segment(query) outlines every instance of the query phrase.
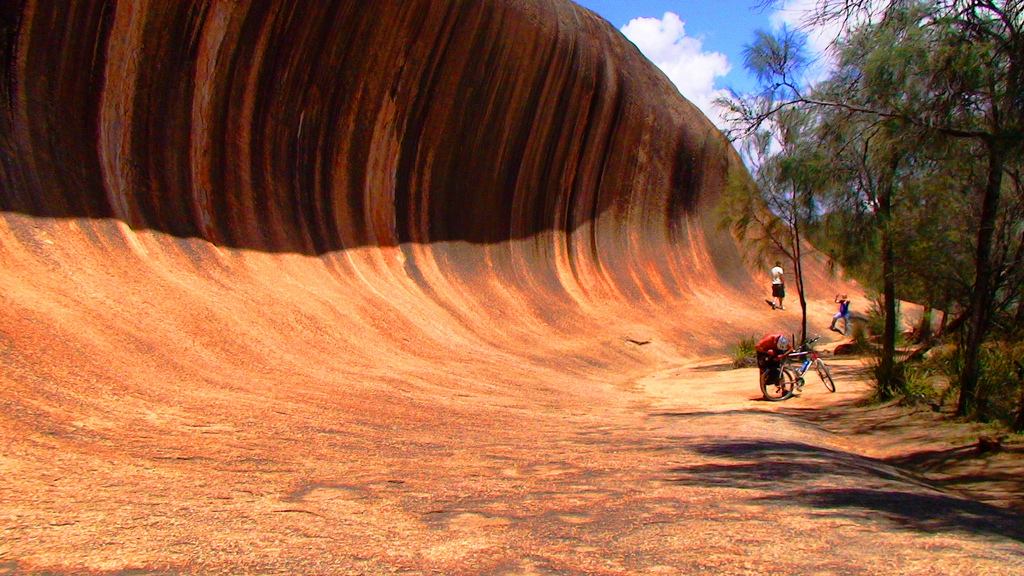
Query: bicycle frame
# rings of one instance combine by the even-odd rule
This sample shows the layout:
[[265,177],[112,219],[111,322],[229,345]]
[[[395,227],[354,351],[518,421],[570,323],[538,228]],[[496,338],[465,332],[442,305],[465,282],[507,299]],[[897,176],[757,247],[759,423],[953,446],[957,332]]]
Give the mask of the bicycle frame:
[[[816,337],[805,342],[795,351],[788,354],[783,362],[783,369],[792,371],[796,384],[796,390],[801,390],[805,384],[804,375],[813,365],[823,383],[830,392],[835,392],[835,385],[829,369],[823,362],[819,353],[810,346],[821,337]],[[799,366],[789,366],[798,358],[802,360]]]
[[814,362],[820,359],[820,355],[816,351],[810,350],[806,350],[804,351],[794,352],[787,355],[784,365],[787,367],[790,362],[795,358],[802,357],[802,362],[800,366],[791,368],[798,377],[802,377]]

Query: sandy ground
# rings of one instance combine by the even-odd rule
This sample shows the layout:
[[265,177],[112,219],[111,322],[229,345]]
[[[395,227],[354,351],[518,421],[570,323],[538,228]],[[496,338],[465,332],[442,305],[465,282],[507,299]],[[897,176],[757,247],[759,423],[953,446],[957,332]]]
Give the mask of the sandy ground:
[[[810,385],[799,398],[776,405],[759,400],[753,370],[720,371],[721,360],[692,363],[751,335],[798,330],[801,312],[793,293],[779,312],[767,308],[768,279],[721,222],[722,193],[748,185],[740,158],[709,121],[607,21],[563,1],[284,2],[17,2],[4,4],[0,212],[0,575],[644,575],[655,574],[1024,575],[1024,540],[1017,446],[981,456],[974,448],[979,431],[929,411],[863,407],[858,362],[837,362],[838,394]],[[855,315],[869,309],[856,287],[813,256],[802,266],[815,330],[832,317],[836,292],[852,292]]]
[[[872,402],[866,358],[828,358],[837,386],[837,393],[829,393],[815,375],[809,375],[803,392],[790,400],[776,403],[764,401],[750,384],[756,377],[756,368],[732,369],[729,359],[710,360],[655,376],[644,382],[645,391],[654,398],[654,405],[670,412],[728,413],[751,410],[782,415],[801,425],[808,424],[825,433],[824,440],[842,450],[897,465],[918,475],[944,490],[1024,513],[1024,446],[1019,438],[1009,437],[981,424],[960,421],[952,414],[954,407],[928,403],[907,407],[898,403],[879,404]],[[703,374],[709,386],[696,389],[683,388],[676,382],[693,378]],[[1002,439],[996,450],[978,444],[981,439]]]
[[[264,412],[206,414],[204,419],[154,409],[153,417],[172,421],[176,436],[75,439],[79,444],[93,442],[91,450],[75,452],[58,441],[86,433],[50,430],[51,437],[8,442],[3,460],[5,484],[0,503],[0,574],[979,574],[1024,574],[1024,518],[1020,514],[1020,447],[981,457],[972,451],[977,431],[930,412],[861,406],[867,391],[860,360],[832,360],[838,393],[811,382],[800,397],[776,404],[760,400],[754,369],[729,370],[723,358],[667,369],[621,385],[604,405],[569,410],[516,397],[465,422],[378,423],[372,427],[330,420],[325,400],[288,401]],[[450,401],[497,401],[482,397]]]

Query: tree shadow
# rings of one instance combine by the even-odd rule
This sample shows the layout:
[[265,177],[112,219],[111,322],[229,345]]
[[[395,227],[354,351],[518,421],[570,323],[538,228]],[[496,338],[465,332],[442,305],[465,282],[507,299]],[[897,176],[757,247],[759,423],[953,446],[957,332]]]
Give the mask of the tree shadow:
[[770,493],[755,499],[790,506],[803,506],[850,518],[876,520],[883,519],[903,528],[926,533],[953,532],[1002,537],[1024,542],[1024,516],[990,505],[961,498],[943,491],[937,486],[887,462],[798,442],[766,441],[739,441],[705,443],[689,447],[690,451],[712,459],[712,463],[672,468],[668,471],[667,482],[688,486],[733,488],[755,490]]
[[682,475],[670,481],[687,484],[690,478],[699,478],[701,485],[715,485],[724,487],[751,488],[772,490],[782,482],[799,481],[810,481],[832,475],[841,475],[846,478],[859,477],[880,479],[916,484],[928,488],[932,486],[884,462],[847,453],[796,442],[760,441],[749,441],[701,444],[689,447],[690,451],[706,456],[728,459],[732,462],[673,469],[673,473]]
[[977,444],[968,445],[941,450],[926,450],[913,453],[908,455],[887,460],[896,465],[926,472],[933,469],[978,458],[982,455]]
[[1024,518],[1020,514],[983,503],[959,498],[941,493],[917,493],[894,490],[877,490],[854,488],[838,488],[798,492],[788,496],[796,502],[850,518],[875,520],[884,519],[902,528],[925,533],[957,532],[983,536],[995,536],[1009,538],[1018,542],[1024,542]]

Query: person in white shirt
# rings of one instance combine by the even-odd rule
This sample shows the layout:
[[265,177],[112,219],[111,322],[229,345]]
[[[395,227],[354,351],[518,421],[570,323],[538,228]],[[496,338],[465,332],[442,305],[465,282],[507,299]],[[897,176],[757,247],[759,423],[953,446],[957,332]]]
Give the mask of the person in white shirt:
[[784,310],[783,300],[785,296],[785,285],[783,279],[784,270],[781,265],[781,261],[776,261],[775,266],[770,271],[772,279],[772,292],[773,300],[769,302],[774,309],[779,309]]

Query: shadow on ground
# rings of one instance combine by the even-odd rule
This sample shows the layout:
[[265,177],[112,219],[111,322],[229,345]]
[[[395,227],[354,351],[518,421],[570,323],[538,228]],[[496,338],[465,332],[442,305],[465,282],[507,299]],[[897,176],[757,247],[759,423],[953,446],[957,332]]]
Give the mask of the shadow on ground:
[[764,440],[696,444],[687,449],[709,459],[711,463],[669,469],[667,482],[688,486],[709,486],[755,490],[769,494],[755,499],[782,505],[810,507],[833,515],[871,521],[885,521],[902,528],[926,533],[957,532],[988,536],[1001,536],[1024,543],[1024,516],[990,505],[960,498],[944,492],[933,484],[882,461],[803,443]]

